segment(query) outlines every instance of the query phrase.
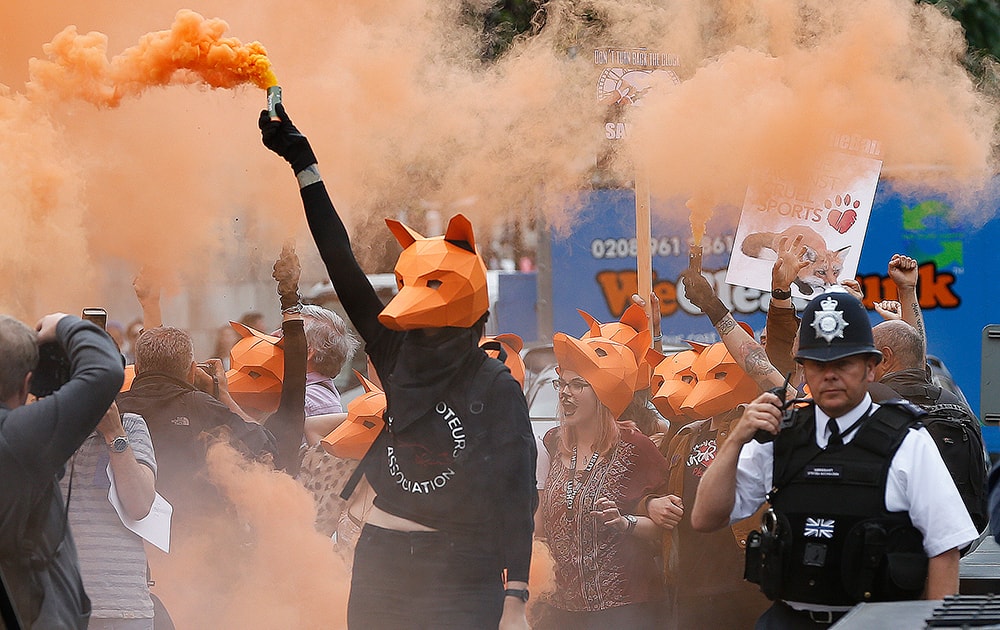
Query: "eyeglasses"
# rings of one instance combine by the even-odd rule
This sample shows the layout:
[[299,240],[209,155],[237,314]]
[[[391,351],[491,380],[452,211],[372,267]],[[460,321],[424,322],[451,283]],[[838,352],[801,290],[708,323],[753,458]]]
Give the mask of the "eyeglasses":
[[581,379],[576,379],[568,382],[562,379],[557,379],[550,382],[556,391],[561,393],[564,389],[568,388],[573,395],[579,395],[586,388],[590,387],[590,384]]

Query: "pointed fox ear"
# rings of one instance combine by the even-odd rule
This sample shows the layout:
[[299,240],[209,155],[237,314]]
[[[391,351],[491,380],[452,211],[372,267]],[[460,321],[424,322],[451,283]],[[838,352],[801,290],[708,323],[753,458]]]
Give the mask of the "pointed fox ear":
[[470,251],[475,251],[475,238],[471,222],[463,214],[459,213],[454,216],[449,222],[446,232],[444,236],[444,240],[458,244],[462,242],[468,243]]
[[600,336],[600,323],[591,315],[583,310],[577,309],[577,311],[587,324],[589,330],[589,334],[594,337]]
[[628,307],[620,318],[620,322],[629,326],[637,331],[643,331],[649,329],[649,321],[645,310],[638,305],[633,303]]
[[358,371],[354,369],[354,373],[361,383],[363,387],[366,392],[381,392],[382,390],[363,375]]
[[239,322],[233,321],[229,321],[230,325],[240,336],[242,338],[253,336],[253,334],[247,326]]
[[399,243],[404,249],[410,246],[416,241],[424,238],[422,235],[397,220],[387,218],[385,221],[390,230],[397,239]]
[[841,262],[841,263],[845,262],[848,253],[852,246],[848,245],[835,252],[836,256]]

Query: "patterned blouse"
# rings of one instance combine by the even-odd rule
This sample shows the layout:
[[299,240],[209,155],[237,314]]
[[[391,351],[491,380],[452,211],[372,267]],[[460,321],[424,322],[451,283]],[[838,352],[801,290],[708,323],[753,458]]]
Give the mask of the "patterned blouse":
[[637,431],[622,429],[620,442],[609,456],[600,458],[589,473],[580,470],[573,487],[577,489],[572,512],[567,508],[567,484],[570,474],[558,452],[558,435],[561,428],[555,427],[546,434],[544,442],[551,457],[549,473],[540,504],[548,545],[555,561],[556,589],[550,600],[555,608],[570,611],[597,611],[628,604],[652,601],[660,598],[662,579],[654,559],[660,545],[604,525],[590,512],[598,498],[606,497],[614,501],[623,513],[635,513],[639,502],[644,496],[656,493],[665,494],[667,462],[649,439]]

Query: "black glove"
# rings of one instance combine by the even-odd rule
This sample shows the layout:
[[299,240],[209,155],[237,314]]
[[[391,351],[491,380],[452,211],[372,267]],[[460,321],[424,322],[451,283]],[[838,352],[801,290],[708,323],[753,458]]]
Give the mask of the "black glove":
[[264,145],[290,163],[296,175],[309,166],[318,162],[306,137],[297,130],[286,113],[282,103],[278,103],[275,107],[279,120],[272,120],[267,110],[262,111],[259,118],[258,125],[261,130]]
[[700,273],[689,268],[680,274],[687,298],[709,316],[711,322],[714,326],[725,317],[729,312],[725,305],[716,295],[707,279]]

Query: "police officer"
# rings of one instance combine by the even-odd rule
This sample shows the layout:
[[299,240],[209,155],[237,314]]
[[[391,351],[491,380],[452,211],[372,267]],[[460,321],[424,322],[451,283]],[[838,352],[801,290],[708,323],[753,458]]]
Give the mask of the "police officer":
[[977,537],[977,532],[930,435],[920,425],[921,410],[903,400],[874,404],[867,390],[882,356],[874,345],[867,312],[858,300],[847,293],[830,291],[813,299],[803,312],[796,359],[802,366],[814,402],[791,408],[784,420],[778,396],[764,392],[747,407],[701,481],[690,519],[694,528],[711,532],[752,514],[767,500],[770,506],[758,531],[748,539],[747,578],[760,583],[762,591],[775,602],[758,620],[756,628],[820,628],[830,626],[857,602],[914,599],[938,599],[958,592],[959,549]]

